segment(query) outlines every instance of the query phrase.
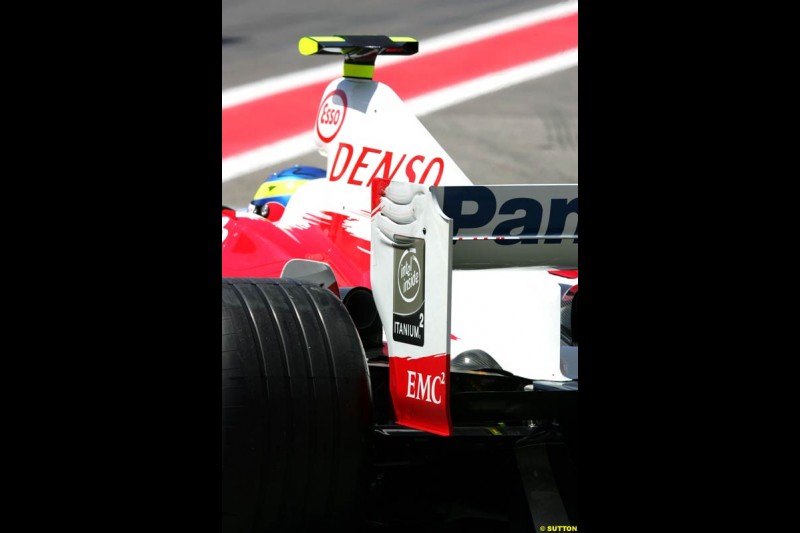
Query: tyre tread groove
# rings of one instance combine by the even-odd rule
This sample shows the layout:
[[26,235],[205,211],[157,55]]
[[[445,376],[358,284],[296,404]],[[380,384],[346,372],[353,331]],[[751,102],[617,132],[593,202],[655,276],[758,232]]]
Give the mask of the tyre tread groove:
[[223,278],[222,324],[223,482],[223,532],[289,532],[349,528],[363,516],[367,484],[368,454],[372,431],[372,408],[369,369],[357,330],[341,299],[327,289],[300,280],[288,279]]
[[[341,402],[337,378],[337,371],[333,356],[333,349],[328,328],[320,313],[318,302],[307,287],[303,287],[306,298],[315,310],[314,316],[320,331],[324,333],[322,337],[326,348],[325,353],[330,371],[332,387],[331,399],[334,413],[341,413],[340,406]],[[335,489],[337,485],[336,481],[341,477],[340,466],[339,446],[333,446],[330,450],[330,475],[331,482],[327,491],[326,511],[331,514],[336,494]],[[340,443],[341,433],[341,424],[338,416],[332,417],[333,442]]]
[[[316,420],[316,399],[315,380],[313,376],[310,360],[311,355],[309,348],[309,336],[300,312],[293,296],[285,286],[280,284],[276,286],[281,292],[291,307],[301,339],[303,340],[302,345],[303,355],[302,360],[306,371],[306,375],[312,400],[307,407],[310,414],[310,420]],[[297,499],[300,502],[308,502],[308,489],[313,481],[311,478],[313,473],[311,467],[306,470],[306,479],[302,484],[303,490],[302,498]],[[317,437],[314,423],[308,423],[308,435],[312,443],[316,441]],[[308,447],[307,454],[306,464],[311,466],[313,457],[312,453],[314,448],[313,445]],[[303,505],[302,515],[306,522],[309,518],[307,511],[307,505]],[[302,286],[298,284],[290,287],[293,293],[298,289],[302,290]],[[292,451],[297,449],[294,446],[294,437],[296,432],[292,431],[293,441]]]

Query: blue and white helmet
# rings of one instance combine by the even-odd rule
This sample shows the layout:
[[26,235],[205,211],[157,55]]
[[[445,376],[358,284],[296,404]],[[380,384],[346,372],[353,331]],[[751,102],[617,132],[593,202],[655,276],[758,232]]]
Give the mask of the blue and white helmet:
[[294,191],[311,180],[322,178],[326,177],[326,170],[317,167],[300,165],[294,165],[271,175],[260,185],[248,207],[248,212],[254,213],[274,221],[279,219]]

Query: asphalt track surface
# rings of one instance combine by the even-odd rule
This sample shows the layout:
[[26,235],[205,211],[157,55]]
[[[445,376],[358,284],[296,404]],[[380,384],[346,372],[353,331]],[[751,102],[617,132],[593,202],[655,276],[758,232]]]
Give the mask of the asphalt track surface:
[[[222,7],[222,91],[330,63],[342,63],[340,58],[318,56],[304,57],[297,50],[297,42],[303,35],[361,34],[407,35],[418,38],[421,51],[429,38],[563,2],[543,1],[503,1],[493,2],[449,0],[435,3],[414,1],[400,3],[351,0],[336,3],[304,0],[268,5],[256,0],[225,1]],[[578,70],[577,66],[505,88],[420,117],[421,121],[473,182],[479,184],[526,183],[578,183]],[[325,168],[325,160],[316,151],[222,182],[222,204],[238,208],[246,206],[260,183],[274,172],[297,163]],[[381,67],[381,58],[377,58],[376,73]],[[281,123],[269,128],[282,128]]]
[[[561,2],[506,0],[488,2],[479,0],[403,1],[346,0],[338,2],[299,0],[278,3],[255,0],[222,0],[222,91],[330,63],[341,63],[341,59],[318,56],[304,57],[297,50],[297,42],[303,35],[359,34],[405,35],[417,38],[423,50],[426,39]],[[578,66],[515,85],[421,116],[421,121],[475,184],[531,183],[578,183]],[[438,467],[448,474],[451,484],[427,488],[415,502],[413,478],[395,485],[395,490],[404,495],[403,508],[420,510],[391,525],[375,523],[375,531],[534,531],[514,474],[515,467],[507,455],[461,456],[457,462],[441,459]],[[237,208],[245,208],[260,183],[272,173],[297,163],[325,167],[325,158],[313,152],[222,182],[222,204]],[[450,510],[447,521],[437,519],[434,510],[443,507]],[[377,508],[393,509],[391,501],[372,502]],[[381,57],[375,69],[381,69]],[[503,471],[511,476],[502,479]]]

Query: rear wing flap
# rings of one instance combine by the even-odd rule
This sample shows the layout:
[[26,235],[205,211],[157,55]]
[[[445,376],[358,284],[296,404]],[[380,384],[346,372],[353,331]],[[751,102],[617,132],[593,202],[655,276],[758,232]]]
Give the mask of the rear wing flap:
[[452,186],[433,187],[431,191],[444,215],[453,221],[453,267],[459,269],[516,266],[552,266],[566,269],[577,268],[578,246],[578,184],[540,185]]

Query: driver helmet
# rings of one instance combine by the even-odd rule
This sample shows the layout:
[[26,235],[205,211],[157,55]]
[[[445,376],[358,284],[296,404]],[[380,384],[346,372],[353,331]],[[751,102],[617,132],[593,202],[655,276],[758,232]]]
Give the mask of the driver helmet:
[[290,198],[295,191],[310,180],[326,177],[326,173],[324,169],[312,166],[294,165],[271,175],[260,185],[248,207],[248,212],[257,214],[273,221],[280,219]]

